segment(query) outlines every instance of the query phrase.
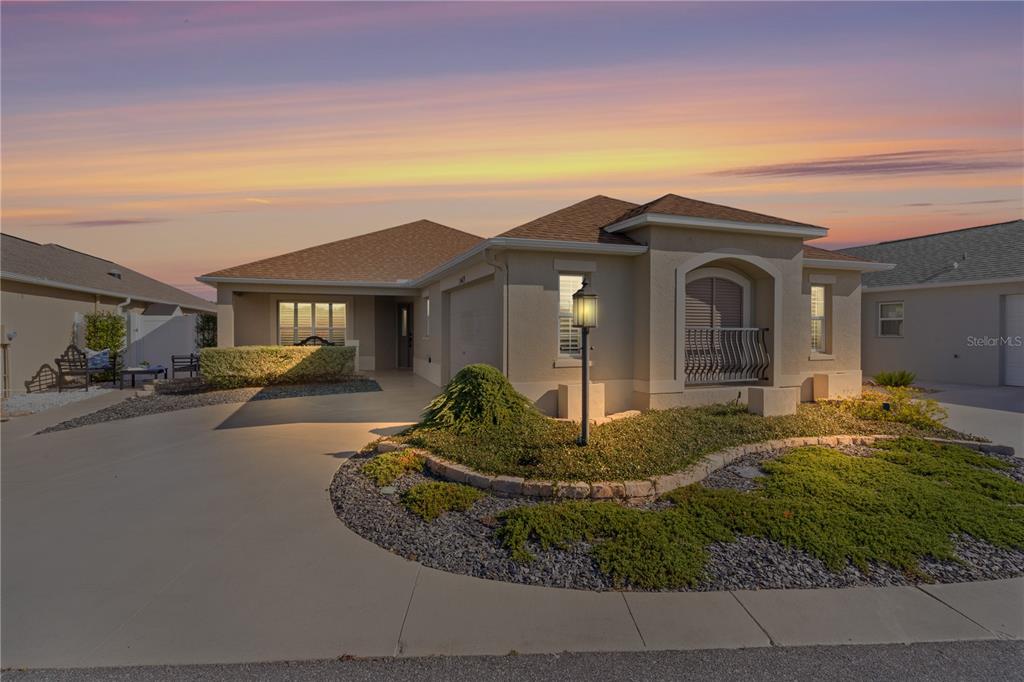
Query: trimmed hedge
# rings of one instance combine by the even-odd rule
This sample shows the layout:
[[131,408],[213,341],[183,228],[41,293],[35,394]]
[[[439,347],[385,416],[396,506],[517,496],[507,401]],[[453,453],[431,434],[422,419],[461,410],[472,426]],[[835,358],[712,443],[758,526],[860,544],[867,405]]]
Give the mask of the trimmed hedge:
[[246,386],[259,386],[271,384],[329,382],[347,379],[355,374],[355,346],[242,346],[223,348],[204,348],[200,350],[200,373],[208,384],[216,388],[236,388]]

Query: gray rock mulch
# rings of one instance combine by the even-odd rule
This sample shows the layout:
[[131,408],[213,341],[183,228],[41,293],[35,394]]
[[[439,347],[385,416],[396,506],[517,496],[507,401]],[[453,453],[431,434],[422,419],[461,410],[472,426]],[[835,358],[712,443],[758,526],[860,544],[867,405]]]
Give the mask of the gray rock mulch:
[[[486,496],[464,513],[448,513],[429,523],[404,509],[399,494],[421,481],[432,480],[425,474],[410,474],[398,480],[390,494],[384,494],[359,471],[366,459],[355,459],[345,462],[333,478],[329,492],[338,518],[359,535],[401,556],[432,568],[488,579],[532,585],[591,590],[612,590],[614,586],[589,555],[589,546],[582,542],[569,549],[530,548],[537,559],[529,564],[516,563],[494,537],[498,513],[518,506],[551,503],[527,499]],[[913,585],[916,580],[885,564],[873,564],[868,574],[850,564],[839,572],[830,571],[822,561],[804,552],[761,537],[741,537],[735,542],[710,544],[706,578],[691,591]],[[1024,576],[1024,551],[1003,549],[967,536],[953,538],[961,562],[924,559],[919,567],[938,582],[959,582]],[[751,491],[756,485],[760,462],[783,454],[784,450],[745,456],[708,476],[701,484]],[[1003,473],[1015,478],[1024,473],[1024,460],[1001,456],[1015,467]],[[860,445],[837,448],[853,456],[866,456],[871,450]],[[655,510],[667,503],[656,501],[646,506]]]
[[375,380],[362,378],[336,383],[295,384],[220,390],[203,390],[192,392],[147,395],[132,397],[92,413],[61,422],[42,430],[39,434],[70,429],[88,425],[204,406],[288,398],[369,392],[382,390]]

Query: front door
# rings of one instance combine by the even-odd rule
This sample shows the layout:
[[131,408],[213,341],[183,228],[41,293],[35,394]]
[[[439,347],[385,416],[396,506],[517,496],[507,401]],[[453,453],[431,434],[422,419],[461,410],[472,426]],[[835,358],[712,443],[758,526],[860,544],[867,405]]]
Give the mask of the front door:
[[397,303],[397,331],[398,335],[397,348],[397,368],[402,369],[411,369],[413,356],[413,317],[412,312],[413,308],[411,303]]

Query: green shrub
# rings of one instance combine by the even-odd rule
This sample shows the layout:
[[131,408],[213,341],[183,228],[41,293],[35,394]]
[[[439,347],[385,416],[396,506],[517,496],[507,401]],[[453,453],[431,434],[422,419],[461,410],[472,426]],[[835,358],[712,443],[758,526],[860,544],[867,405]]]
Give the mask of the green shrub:
[[402,502],[409,510],[429,522],[434,520],[444,513],[451,511],[465,511],[475,502],[485,496],[483,492],[475,488],[462,484],[446,482],[426,482],[414,486],[402,494]]
[[908,387],[913,383],[916,377],[915,373],[905,370],[897,370],[899,371],[882,372],[874,376],[875,383],[881,386],[890,387]]
[[483,364],[474,364],[465,367],[452,378],[443,391],[426,407],[419,428],[441,428],[456,432],[468,432],[482,428],[538,421],[544,419],[528,399],[516,391],[505,376],[496,368]]
[[[111,312],[96,312],[85,315],[85,344],[90,349],[100,351],[109,349],[111,367],[118,368],[121,364],[121,357],[126,348],[126,324],[124,316]],[[115,372],[111,371],[97,376],[101,380],[107,380],[115,378]]]
[[217,343],[217,315],[209,313],[198,313],[196,320],[195,328],[196,348],[202,348],[215,347]]
[[241,346],[224,348],[204,348],[200,350],[200,367],[202,376],[207,383],[216,388],[231,388],[286,383],[321,382],[340,381],[351,377],[355,372],[355,346]]
[[997,471],[1008,468],[1006,463],[961,447],[936,444],[913,437],[877,443],[873,457],[853,457],[825,447],[802,447],[761,465],[770,473],[753,492],[709,488],[696,484],[676,489],[665,496],[672,506],[656,510],[630,508],[607,502],[569,502],[518,507],[501,514],[497,536],[515,560],[531,561],[530,542],[546,547],[566,547],[586,540],[599,567],[618,584],[655,589],[696,585],[704,573],[709,543],[734,541],[737,536],[760,536],[819,557],[832,571],[840,571],[849,563],[869,572],[872,562],[883,562],[927,580],[919,567],[921,558],[956,559],[952,535],[966,534],[1001,547],[1024,548],[1024,486]]
[[378,455],[363,465],[362,473],[372,480],[377,486],[388,486],[407,473],[416,472],[422,472],[424,467],[424,461],[422,457],[408,450],[402,450]]

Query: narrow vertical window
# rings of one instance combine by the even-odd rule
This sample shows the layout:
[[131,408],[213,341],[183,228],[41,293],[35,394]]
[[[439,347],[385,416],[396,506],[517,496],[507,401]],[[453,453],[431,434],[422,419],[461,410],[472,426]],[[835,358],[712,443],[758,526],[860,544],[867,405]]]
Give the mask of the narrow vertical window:
[[296,339],[295,332],[295,304],[291,302],[279,302],[279,344],[284,345],[293,345],[302,339]]
[[811,350],[820,353],[827,353],[829,329],[827,318],[827,287],[822,285],[810,285],[810,301],[811,309],[810,313],[811,327]]
[[428,296],[424,298],[425,310],[425,337],[429,339],[430,333],[431,310],[430,305],[430,297]]
[[559,283],[558,333],[559,341],[559,356],[578,357],[581,351],[580,340],[580,329],[572,327],[572,297],[582,286],[583,276],[575,274],[559,274]]

